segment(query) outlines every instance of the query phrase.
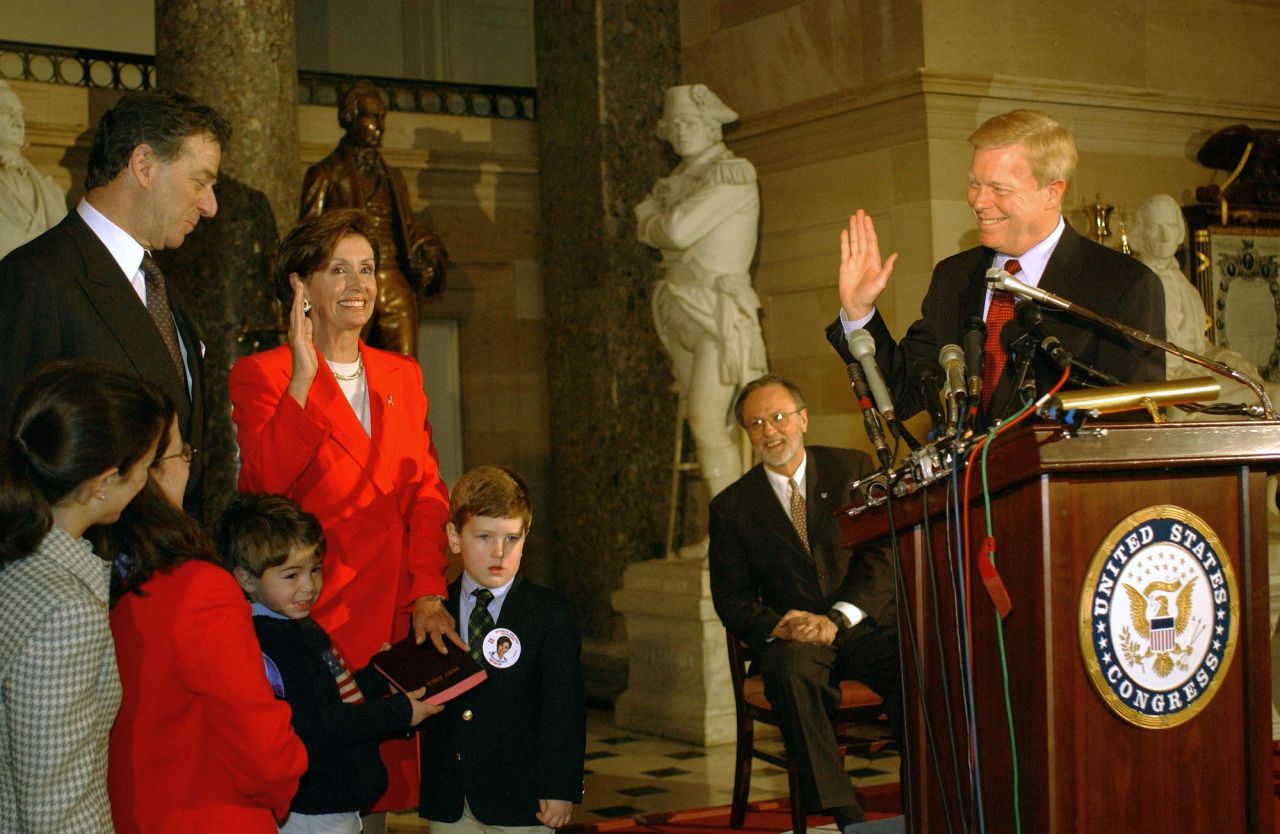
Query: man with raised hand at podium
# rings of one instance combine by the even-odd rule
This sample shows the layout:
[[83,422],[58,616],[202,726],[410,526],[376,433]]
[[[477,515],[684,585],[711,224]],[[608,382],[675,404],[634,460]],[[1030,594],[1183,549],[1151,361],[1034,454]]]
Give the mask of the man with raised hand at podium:
[[[1164,339],[1164,294],[1158,277],[1140,262],[1082,237],[1065,222],[1060,209],[1078,157],[1071,133],[1049,115],[1035,110],[1015,110],[987,119],[968,139],[973,148],[967,194],[981,244],[937,263],[918,319],[900,342],[894,340],[875,305],[892,272],[898,254],[882,259],[872,219],[859,209],[842,232],[839,278],[840,314],[827,328],[828,338],[847,363],[854,361],[846,348],[846,336],[863,327],[874,337],[876,357],[902,419],[922,409],[922,399],[908,382],[908,369],[920,357],[936,362],[942,345],[959,344],[976,319],[986,323],[982,403],[989,423],[1021,407],[1013,393],[1013,364],[1007,365],[1000,339],[1002,327],[1013,315],[1013,294],[987,289],[986,272],[999,266],[1021,282],[1060,295],[1097,313]],[[1043,324],[1076,360],[1126,383],[1164,379],[1164,354],[1061,312],[1046,309]],[[1042,356],[1034,362],[1038,394],[1050,387],[1062,373]]]

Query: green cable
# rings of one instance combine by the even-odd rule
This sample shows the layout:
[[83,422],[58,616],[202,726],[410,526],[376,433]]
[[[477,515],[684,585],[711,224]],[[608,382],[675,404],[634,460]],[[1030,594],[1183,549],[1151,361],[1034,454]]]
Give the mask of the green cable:
[[[996,620],[996,631],[1001,665],[1004,699],[1009,732],[1012,763],[1012,779],[1015,831],[1020,834],[1021,830],[1019,788],[1020,780],[1016,742],[1009,685],[1009,678],[1002,623],[999,612],[994,612]],[[988,469],[988,453],[999,429],[999,425],[989,430],[981,455],[981,471],[986,527],[988,538],[994,535],[987,473]],[[1034,403],[1029,403],[1003,423],[1016,422]],[[994,567],[994,555],[988,556]]]

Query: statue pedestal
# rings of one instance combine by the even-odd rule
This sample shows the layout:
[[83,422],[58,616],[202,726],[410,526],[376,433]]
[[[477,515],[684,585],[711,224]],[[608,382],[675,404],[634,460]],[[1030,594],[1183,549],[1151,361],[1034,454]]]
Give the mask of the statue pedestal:
[[631,564],[625,571],[622,588],[611,595],[614,609],[625,616],[629,655],[628,687],[615,703],[615,726],[705,746],[734,742],[736,721],[722,624],[714,610],[711,598],[707,560],[702,559],[651,560]]

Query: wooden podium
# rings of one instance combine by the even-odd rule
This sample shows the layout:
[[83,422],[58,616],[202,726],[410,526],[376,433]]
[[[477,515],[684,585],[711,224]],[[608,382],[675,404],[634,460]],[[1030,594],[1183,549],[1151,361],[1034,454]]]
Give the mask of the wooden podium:
[[[1057,427],[1022,428],[996,441],[989,453],[988,470],[998,570],[1013,602],[1003,628],[1017,757],[1022,832],[1188,832],[1272,834],[1273,819],[1265,476],[1280,463],[1280,422],[1106,425],[1068,439]],[[1139,726],[1119,715],[1100,695],[1083,659],[1081,595],[1096,553],[1125,517],[1164,504],[1191,512],[1218,534],[1221,560],[1233,567],[1239,600],[1234,655],[1193,715],[1166,729]],[[897,529],[912,632],[900,610],[910,748],[911,818],[915,832],[938,832],[961,831],[973,808],[968,797],[968,739],[960,693],[952,571],[947,554],[946,483],[893,501],[892,525]],[[1014,832],[1014,769],[993,603],[977,573],[985,531],[980,472],[973,472],[970,498],[971,600],[974,697],[981,780],[987,832]],[[889,513],[881,506],[841,520],[847,545],[882,539],[890,530]],[[931,725],[935,749],[926,747],[926,721]],[[1115,605],[1130,605],[1117,587]],[[907,647],[912,634],[919,665]]]

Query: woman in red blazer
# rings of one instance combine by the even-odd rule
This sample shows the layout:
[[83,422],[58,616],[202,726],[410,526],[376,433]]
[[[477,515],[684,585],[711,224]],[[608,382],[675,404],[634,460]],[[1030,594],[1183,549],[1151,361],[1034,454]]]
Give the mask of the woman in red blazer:
[[307,762],[305,748],[292,729],[289,705],[275,698],[267,679],[247,600],[229,571],[216,564],[211,544],[197,522],[182,510],[181,503],[194,450],[183,442],[172,416],[144,489],[104,537],[101,552],[122,554],[119,596],[110,615],[123,696],[120,711],[110,735],[108,757],[108,790],[115,830],[121,834],[192,834],[222,832],[276,834],[276,820],[285,816]]
[[[420,367],[410,358],[368,347],[359,338],[377,300],[377,252],[372,221],[361,211],[340,208],[300,223],[277,246],[272,271],[278,297],[289,306],[289,344],[240,359],[231,371],[229,386],[241,458],[240,491],[282,493],[319,518],[330,546],[324,564],[324,590],[311,614],[355,668],[363,667],[384,642],[396,642],[413,627],[421,641],[428,633],[443,652],[445,635],[465,649],[444,606],[448,501],[432,442]],[[396,739],[381,745],[390,785],[374,810],[403,809],[417,804],[418,760],[415,741]]]

